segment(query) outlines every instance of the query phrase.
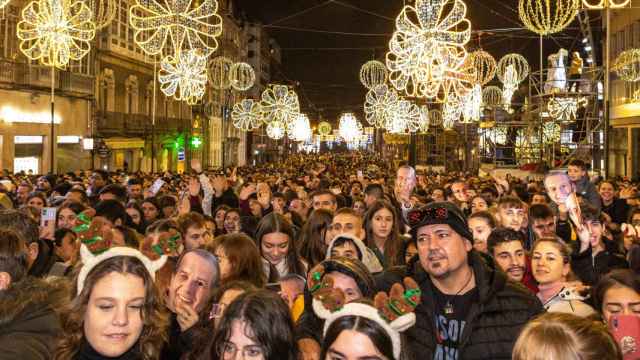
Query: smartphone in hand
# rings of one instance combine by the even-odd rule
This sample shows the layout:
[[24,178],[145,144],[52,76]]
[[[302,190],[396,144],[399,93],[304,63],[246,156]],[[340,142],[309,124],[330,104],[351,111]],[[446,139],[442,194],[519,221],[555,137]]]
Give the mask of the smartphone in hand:
[[54,236],[56,223],[57,213],[57,208],[53,207],[46,207],[41,210],[40,233],[40,237],[44,239],[54,240]]
[[611,316],[608,322],[609,329],[622,351],[624,360],[636,360],[640,358],[640,316],[634,315],[611,315]]

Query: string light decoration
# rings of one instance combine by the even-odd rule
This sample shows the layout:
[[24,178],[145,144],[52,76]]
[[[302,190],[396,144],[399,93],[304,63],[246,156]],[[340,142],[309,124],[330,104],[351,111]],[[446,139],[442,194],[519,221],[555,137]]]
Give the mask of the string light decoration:
[[388,78],[388,74],[386,66],[380,61],[373,60],[367,62],[361,67],[360,72],[360,80],[363,85],[368,89],[372,89],[376,86],[385,84]]
[[193,50],[186,52],[182,52],[177,59],[172,56],[167,56],[161,61],[158,79],[161,85],[161,90],[167,97],[172,96],[177,100],[186,101],[190,104],[195,104],[204,94],[207,81],[206,64],[206,57],[199,55],[197,50]]
[[273,121],[277,121],[286,127],[295,119],[300,112],[300,109],[298,97],[296,93],[288,87],[284,85],[271,85],[263,91],[261,98],[261,103],[263,114],[263,121],[269,123]]
[[218,56],[211,60],[209,67],[209,80],[211,85],[214,89],[221,90],[231,89],[231,76],[230,76],[233,65],[234,67],[234,62],[230,59],[224,56]]
[[492,55],[487,52],[483,50],[478,50],[473,52],[469,56],[472,63],[475,69],[475,75],[474,83],[479,84],[483,86],[490,82],[496,76],[497,63],[495,59]]
[[427,105],[422,105],[419,109],[420,114],[419,127],[418,131],[423,134],[427,133],[429,129],[430,123],[430,111]]
[[622,52],[616,59],[612,68],[613,72],[614,70],[620,79],[627,81],[636,81],[640,80],[640,49],[630,49]]
[[560,124],[555,122],[551,121],[549,122],[545,122],[542,126],[542,138],[544,143],[548,144],[552,144],[560,141],[561,135],[562,130]]
[[399,99],[396,91],[385,84],[377,85],[367,92],[364,107],[365,117],[368,123],[376,128],[383,128],[386,122],[389,109],[392,109]]
[[505,80],[503,85],[502,98],[502,103],[506,110],[510,110],[513,95],[517,89],[518,85],[517,73],[513,64],[507,65],[505,76]]
[[459,101],[452,100],[445,103],[443,107],[442,116],[442,124],[445,130],[449,130],[454,128],[455,123],[461,118],[463,108]]
[[519,159],[520,163],[526,163],[526,160],[532,160],[537,159],[540,148],[538,140],[537,142],[538,136],[534,132],[533,128],[528,127],[518,129],[516,133],[515,149],[516,157]]
[[439,127],[443,125],[443,115],[440,109],[431,109],[429,113],[429,125],[435,127]]
[[363,131],[363,127],[357,119],[354,114],[350,113],[345,113],[340,116],[339,122],[339,126],[338,133],[339,137],[343,139],[347,143],[353,142],[359,139]]
[[292,123],[288,131],[289,137],[292,140],[299,142],[310,140],[312,136],[312,132],[309,119],[306,114],[300,113]]
[[323,121],[318,124],[317,128],[319,135],[324,136],[330,135],[332,132],[332,128],[331,124],[325,121]]
[[36,60],[46,66],[65,68],[71,60],[80,60],[91,50],[90,42],[95,36],[95,25],[92,20],[92,14],[90,9],[83,1],[61,0],[36,0],[28,4],[22,11],[22,19],[17,25],[17,35],[20,41],[20,51],[31,60]]
[[442,80],[439,84],[440,88],[436,88],[438,82],[434,80],[432,88],[427,82],[427,89],[426,93],[429,98],[433,98],[437,102],[443,103],[447,102],[449,98],[453,97],[453,101],[461,102],[472,90],[474,85],[474,79],[476,78],[475,69],[470,61],[463,62],[462,66],[456,69],[448,69],[444,71]]
[[640,89],[639,89],[635,91],[632,98],[632,102],[635,103],[640,103]]
[[567,27],[575,18],[580,8],[580,0],[520,0],[518,10],[520,19],[528,29],[542,36],[553,34],[561,31]]
[[129,23],[134,30],[134,41],[147,55],[155,55],[160,54],[177,56],[182,50],[199,50],[203,56],[208,57],[218,48],[217,38],[222,34],[222,18],[217,14],[218,4],[216,0],[198,0],[195,5],[193,0],[172,0],[168,1],[146,0],[136,0],[136,4],[129,8]]
[[476,84],[473,89],[466,97],[463,102],[463,123],[469,123],[473,121],[478,121],[480,120],[482,100],[482,90],[480,84]]
[[398,134],[415,133],[420,127],[420,110],[418,106],[407,100],[399,100],[389,112],[385,126],[386,130],[391,133]]
[[587,105],[588,101],[586,97],[575,98],[571,97],[563,98],[557,98],[553,97],[555,98],[550,99],[547,105],[547,110],[550,117],[555,120],[565,123],[571,122],[576,120],[579,107],[583,107]]
[[254,70],[250,64],[242,62],[240,62],[232,65],[229,71],[229,78],[230,86],[239,91],[245,91],[250,89],[254,85],[255,81],[255,74]]
[[[404,7],[396,20],[396,30],[392,36],[389,45],[390,50],[386,56],[386,64],[390,72],[389,77],[390,81],[398,91],[404,91],[408,97],[434,97],[437,92],[432,89],[439,86],[432,83],[438,82],[445,70],[456,70],[461,67],[467,56],[464,46],[469,41],[471,33],[471,23],[466,17],[466,4],[461,0],[416,0],[415,7],[408,5]],[[423,87],[430,86],[430,92]]]
[[523,56],[519,54],[512,53],[504,56],[498,63],[497,72],[498,79],[504,84],[509,66],[513,66],[513,68],[516,72],[517,75],[516,78],[518,84],[525,80],[529,73],[529,65],[527,61]]
[[112,22],[115,17],[117,13],[118,6],[116,0],[88,0],[88,6],[91,10],[93,15],[93,21],[96,26],[96,30],[102,29],[108,26]]
[[259,103],[252,99],[244,99],[240,102],[235,104],[231,113],[231,117],[234,127],[235,127],[243,131],[251,131],[259,127],[262,122],[262,111]]
[[267,124],[266,129],[267,136],[272,139],[277,140],[282,139],[285,135],[286,131],[285,126],[284,124],[277,120],[274,120]]
[[618,8],[622,8],[628,6],[631,2],[631,0],[582,0],[583,6],[589,9],[596,10],[607,8],[615,9]]
[[498,107],[502,105],[502,91],[499,87],[495,86],[488,86],[482,90],[482,106],[488,108],[494,108]]

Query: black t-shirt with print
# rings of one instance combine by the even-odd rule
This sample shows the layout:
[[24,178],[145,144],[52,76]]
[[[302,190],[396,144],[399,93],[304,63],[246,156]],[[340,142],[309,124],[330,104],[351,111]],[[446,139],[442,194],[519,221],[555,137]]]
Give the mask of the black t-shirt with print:
[[[437,344],[433,359],[436,360],[459,360],[459,352],[460,342],[466,323],[466,318],[473,303],[479,301],[479,296],[477,288],[475,288],[462,295],[445,295],[434,286],[434,293],[435,312],[434,316],[436,339]],[[451,307],[446,305],[451,303]]]

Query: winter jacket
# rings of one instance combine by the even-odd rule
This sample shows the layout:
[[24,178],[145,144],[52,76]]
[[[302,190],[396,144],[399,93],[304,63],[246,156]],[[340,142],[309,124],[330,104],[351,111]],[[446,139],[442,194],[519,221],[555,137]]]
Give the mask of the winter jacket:
[[168,331],[168,343],[165,343],[160,356],[160,360],[178,360],[191,349],[194,335],[194,331],[195,325],[184,332],[182,332],[175,313],[171,313]]
[[39,250],[38,255],[28,272],[28,275],[43,278],[48,276],[56,261],[56,258],[53,245],[49,240],[38,239]]
[[[479,302],[472,305],[467,314],[465,327],[460,340],[459,359],[471,360],[478,359],[511,359],[512,348],[523,326],[531,319],[544,311],[539,299],[520,284],[510,281],[504,273],[498,270],[493,262],[485,262],[473,249],[469,254],[469,262],[473,269],[479,294]],[[405,332],[407,353],[407,359],[433,359],[437,345],[436,341],[437,335],[435,330],[433,286],[430,278],[417,261],[405,275],[413,278],[419,285],[422,291],[422,300],[416,309],[416,324]],[[402,277],[396,272],[389,272],[384,277],[376,279],[379,290],[387,291],[393,283],[400,282]]]
[[593,285],[597,284],[601,277],[615,269],[623,269],[628,268],[628,264],[623,255],[615,251],[612,246],[605,242],[605,250],[600,252],[593,258],[591,247],[579,254],[579,244],[576,244],[576,248],[572,255],[571,264],[572,270],[585,285]]
[[585,199],[592,206],[600,210],[601,208],[601,199],[595,185],[591,182],[587,176],[583,176],[582,178],[575,183],[576,193]]
[[31,277],[26,278],[11,285],[9,289],[0,291],[0,359],[42,360],[51,358],[51,354],[55,351],[57,340],[62,331],[60,320],[57,312],[64,307],[65,302],[68,298],[69,284],[65,279],[59,278],[48,281]]
[[557,294],[545,302],[543,305],[547,312],[566,313],[572,314],[581,317],[586,317],[597,314],[593,308],[584,302],[586,298],[582,296],[573,288],[563,288]]

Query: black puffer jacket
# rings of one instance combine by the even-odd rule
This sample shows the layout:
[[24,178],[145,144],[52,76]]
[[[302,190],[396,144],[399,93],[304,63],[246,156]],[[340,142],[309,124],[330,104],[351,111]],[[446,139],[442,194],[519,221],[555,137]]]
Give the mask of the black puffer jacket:
[[[482,359],[511,359],[512,348],[523,326],[531,319],[544,311],[542,305],[538,299],[520,284],[509,281],[504,273],[496,269],[494,263],[487,263],[473,250],[469,255],[469,261],[473,269],[479,293],[479,303],[473,304],[468,313],[459,351],[459,358],[467,360]],[[422,289],[422,302],[416,309],[416,325],[405,332],[407,359],[433,359],[436,343],[432,281],[417,261],[405,275],[413,277]],[[380,290],[387,291],[391,284],[400,280],[399,274],[389,272],[382,278],[376,279]]]

